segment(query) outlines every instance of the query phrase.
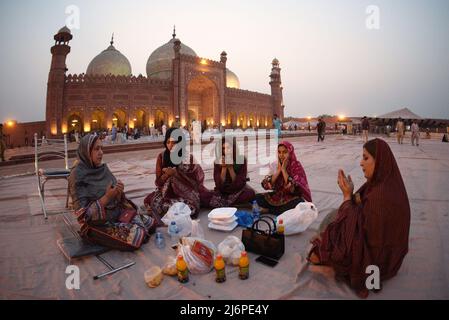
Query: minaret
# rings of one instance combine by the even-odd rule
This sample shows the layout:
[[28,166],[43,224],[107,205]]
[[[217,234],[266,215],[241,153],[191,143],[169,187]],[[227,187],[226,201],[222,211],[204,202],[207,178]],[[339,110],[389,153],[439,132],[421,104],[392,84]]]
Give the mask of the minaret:
[[51,48],[52,60],[48,78],[47,89],[46,112],[46,136],[48,137],[62,135],[63,105],[63,98],[66,68],[66,58],[70,51],[69,41],[73,38],[70,29],[63,26],[54,37],[55,45]]
[[180,66],[181,62],[180,59],[181,41],[178,39],[176,39],[176,32],[174,28],[173,35],[174,43],[173,47],[174,51],[173,67],[172,71],[173,87],[174,91],[173,92],[173,117],[179,116],[184,117],[182,110],[181,101],[181,88],[180,81],[181,83]]
[[273,114],[277,114],[280,119],[283,120],[284,114],[283,97],[282,93],[280,68],[278,59],[274,58],[272,62],[272,68],[270,76],[271,81],[270,81],[272,101],[273,110]]

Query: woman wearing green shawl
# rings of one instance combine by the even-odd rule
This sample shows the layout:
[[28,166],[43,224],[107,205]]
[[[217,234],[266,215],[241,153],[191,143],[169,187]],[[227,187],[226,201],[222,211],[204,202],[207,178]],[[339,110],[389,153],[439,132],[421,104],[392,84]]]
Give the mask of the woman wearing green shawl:
[[236,139],[231,139],[224,138],[217,144],[216,153],[216,159],[214,165],[214,173],[215,191],[204,192],[200,195],[202,206],[215,208],[220,207],[224,207],[248,203],[255,198],[255,193],[253,189],[246,184],[247,178],[247,159],[239,154]]
[[101,141],[97,135],[89,134],[82,138],[77,151],[78,163],[72,170],[69,180],[69,188],[77,218],[81,226],[81,236],[90,242],[121,250],[134,250],[139,248],[141,244],[147,241],[150,233],[154,231],[156,224],[153,218],[139,214],[136,205],[126,198],[124,192],[124,185],[121,181],[116,179],[107,166],[102,161],[103,154]]

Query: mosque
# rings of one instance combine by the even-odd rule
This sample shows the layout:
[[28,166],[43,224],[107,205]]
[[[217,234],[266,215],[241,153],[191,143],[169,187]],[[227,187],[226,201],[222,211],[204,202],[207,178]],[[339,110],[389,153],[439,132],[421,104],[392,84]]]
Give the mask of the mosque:
[[62,27],[54,37],[55,43],[51,50],[52,57],[47,89],[45,132],[47,137],[58,136],[72,131],[85,132],[96,130],[110,129],[113,125],[122,128],[127,124],[131,128],[147,129],[153,126],[158,129],[164,124],[170,127],[175,119],[183,126],[187,126],[193,121],[197,120],[209,126],[222,126],[226,128],[271,128],[273,115],[277,114],[282,120],[284,111],[279,60],[273,59],[269,84],[271,88],[271,95],[241,89],[238,76],[226,67],[227,55],[223,50],[218,61],[199,57],[196,52],[177,38],[175,29],[171,39],[150,54],[146,66],[147,77],[132,75],[132,67],[127,57],[115,48],[113,38],[107,48],[91,60],[84,74],[69,74],[65,59],[70,52],[69,42],[73,37],[68,27]]

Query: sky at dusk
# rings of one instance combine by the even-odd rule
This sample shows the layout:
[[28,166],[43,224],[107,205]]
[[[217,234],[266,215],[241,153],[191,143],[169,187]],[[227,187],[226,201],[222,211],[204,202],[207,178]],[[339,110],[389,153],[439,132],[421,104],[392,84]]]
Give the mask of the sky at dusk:
[[[228,53],[227,67],[238,75],[242,89],[270,94],[269,79],[272,59],[276,57],[280,62],[286,116],[316,116],[322,114],[358,116],[375,116],[405,107],[425,118],[449,118],[449,1],[423,0],[337,0],[217,1],[213,0],[201,1],[142,1],[110,1],[1,0],[0,5],[0,122],[12,119],[22,122],[45,120],[46,86],[51,59],[50,48],[54,44],[53,35],[66,23],[68,6],[75,5],[79,10],[79,29],[72,29],[71,51],[67,60],[68,73],[83,73],[92,59],[109,45],[111,34],[115,33],[114,46],[130,60],[133,75],[146,75],[146,63],[149,56],[155,49],[169,41],[175,24],[178,38],[202,57],[218,60],[223,49]],[[373,5],[378,7],[378,28],[368,28],[366,23],[374,18],[366,8]]]

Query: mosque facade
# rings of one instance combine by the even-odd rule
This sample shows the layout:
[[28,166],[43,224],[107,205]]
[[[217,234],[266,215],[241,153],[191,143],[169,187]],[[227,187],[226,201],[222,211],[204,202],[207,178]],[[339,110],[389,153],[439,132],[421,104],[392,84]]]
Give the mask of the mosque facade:
[[75,130],[82,132],[111,129],[113,125],[122,128],[127,124],[131,128],[145,129],[153,126],[157,129],[164,124],[171,126],[178,118],[181,126],[188,126],[193,121],[200,121],[210,127],[220,125],[226,128],[271,128],[273,115],[277,114],[282,120],[284,111],[279,60],[273,59],[269,84],[271,88],[271,95],[241,89],[237,75],[226,67],[227,53],[222,51],[219,61],[199,57],[193,50],[178,39],[174,31],[171,40],[158,48],[149,56],[146,67],[147,76],[133,76],[131,65],[125,55],[115,48],[113,38],[108,47],[90,61],[85,74],[70,74],[66,65],[66,59],[71,50],[69,43],[73,37],[70,30],[64,26],[54,37],[55,43],[51,50],[52,57],[48,80],[46,107],[46,137],[58,136]]

